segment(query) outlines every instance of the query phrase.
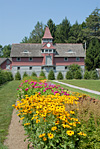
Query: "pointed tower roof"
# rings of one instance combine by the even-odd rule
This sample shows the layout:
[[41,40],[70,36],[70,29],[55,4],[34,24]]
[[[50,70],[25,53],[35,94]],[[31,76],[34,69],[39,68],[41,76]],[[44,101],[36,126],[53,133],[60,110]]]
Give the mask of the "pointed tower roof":
[[50,32],[49,27],[46,27],[44,35],[42,39],[53,39],[53,37],[52,37]]

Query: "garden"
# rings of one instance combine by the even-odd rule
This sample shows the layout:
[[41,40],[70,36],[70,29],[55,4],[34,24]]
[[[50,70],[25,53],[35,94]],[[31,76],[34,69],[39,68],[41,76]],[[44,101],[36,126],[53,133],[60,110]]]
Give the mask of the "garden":
[[49,149],[54,148],[61,149],[71,149],[80,148],[78,149],[88,148],[99,149],[100,145],[100,107],[100,101],[83,94],[76,92],[72,92],[63,88],[62,86],[58,85],[56,85],[46,80],[42,80],[41,78],[31,79],[27,79],[25,77],[17,90],[18,94],[18,100],[16,104],[13,104],[13,107],[17,109],[18,115],[23,124],[23,126],[28,137],[29,142],[29,146],[31,143],[32,145],[35,149],[39,149],[45,148]]

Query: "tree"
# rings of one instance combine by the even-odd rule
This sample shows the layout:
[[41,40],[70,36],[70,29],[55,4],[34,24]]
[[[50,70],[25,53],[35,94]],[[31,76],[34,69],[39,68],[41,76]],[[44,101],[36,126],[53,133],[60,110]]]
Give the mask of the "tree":
[[66,74],[66,79],[73,79],[73,75],[71,71],[67,71]]
[[39,76],[45,78],[46,78],[45,74],[43,70],[42,69]]
[[50,30],[52,36],[55,42],[55,37],[56,27],[52,20],[53,19],[49,19],[47,23],[48,26]]
[[89,38],[90,41],[93,37],[94,38],[100,39],[100,9],[96,8],[89,16],[89,17],[86,18],[86,28],[82,31],[84,32],[86,37]]
[[100,44],[99,40],[95,38],[96,39],[92,39],[89,45],[89,49],[88,47],[86,54],[86,58],[85,62],[86,68],[88,71],[93,70],[97,68],[100,68]]
[[79,25],[77,21],[75,23],[70,29],[68,41],[70,43],[82,43],[84,39],[84,37],[82,33],[82,25]]
[[48,80],[55,80],[55,76],[53,71],[52,68],[49,72],[48,76]]
[[70,28],[71,27],[70,23],[66,17],[65,16],[65,20],[64,18],[61,24],[60,31],[60,32],[62,39],[63,42],[67,42],[68,38],[69,38],[69,34]]
[[43,23],[38,21],[36,25],[35,24],[35,28],[30,34],[30,36],[28,42],[33,43],[40,43],[41,41],[41,39],[43,35],[44,31],[44,27]]
[[21,76],[18,70],[17,73],[15,75],[15,80],[21,80]]
[[79,65],[77,64],[73,64],[68,67],[69,70],[72,74],[73,78],[75,78],[75,75],[76,71],[80,71],[81,73],[81,69]]
[[3,57],[7,57],[5,58],[10,57],[11,47],[11,45],[7,45],[3,47]]
[[63,80],[63,75],[60,71],[57,76],[57,80]]

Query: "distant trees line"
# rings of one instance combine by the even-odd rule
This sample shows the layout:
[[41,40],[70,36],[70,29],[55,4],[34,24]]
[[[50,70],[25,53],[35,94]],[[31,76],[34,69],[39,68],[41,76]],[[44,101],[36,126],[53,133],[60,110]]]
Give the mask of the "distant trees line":
[[[21,43],[41,43],[41,39],[43,36],[45,29],[46,26],[48,26],[53,37],[54,38],[53,42],[56,43],[83,43],[83,45],[84,49],[86,44],[86,57],[85,62],[86,68],[88,71],[93,70],[96,68],[100,68],[100,9],[96,8],[86,19],[82,24],[78,24],[77,20],[75,23],[76,24],[71,25],[69,20],[65,17],[59,25],[55,25],[55,24],[52,19],[49,19],[46,25],[42,24],[44,23],[38,21],[31,33],[30,33],[29,37],[25,37],[23,38]],[[10,55],[11,46],[9,44],[8,47],[6,45],[3,49],[3,53],[2,57],[9,57]]]

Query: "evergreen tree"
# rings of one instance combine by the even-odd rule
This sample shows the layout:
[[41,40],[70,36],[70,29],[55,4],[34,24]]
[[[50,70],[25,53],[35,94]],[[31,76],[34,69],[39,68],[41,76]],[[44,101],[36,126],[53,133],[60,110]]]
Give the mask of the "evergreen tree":
[[66,79],[73,79],[73,75],[71,71],[67,71],[66,74]]
[[24,71],[23,78],[28,76],[29,75],[25,72]]
[[57,76],[57,80],[63,80],[63,75],[60,71]]
[[15,80],[21,80],[21,76],[18,70],[17,73],[15,75]]
[[37,77],[37,74],[34,72],[33,71],[31,76],[36,77]]
[[87,49],[85,62],[86,68],[88,71],[93,70],[97,68],[100,68],[100,44],[99,40],[95,38],[96,39],[92,39],[89,45],[89,48]]
[[89,16],[89,17],[86,18],[86,28],[83,30],[85,34],[85,36],[91,40],[93,38],[95,38],[100,39],[100,9],[96,8]]
[[43,70],[41,71],[39,76],[45,78],[46,78],[44,71]]
[[52,68],[49,72],[48,76],[48,80],[55,80],[55,76],[53,71]]
[[55,42],[55,37],[56,27],[52,20],[53,19],[49,19],[47,23],[48,26],[50,30],[52,36]]

